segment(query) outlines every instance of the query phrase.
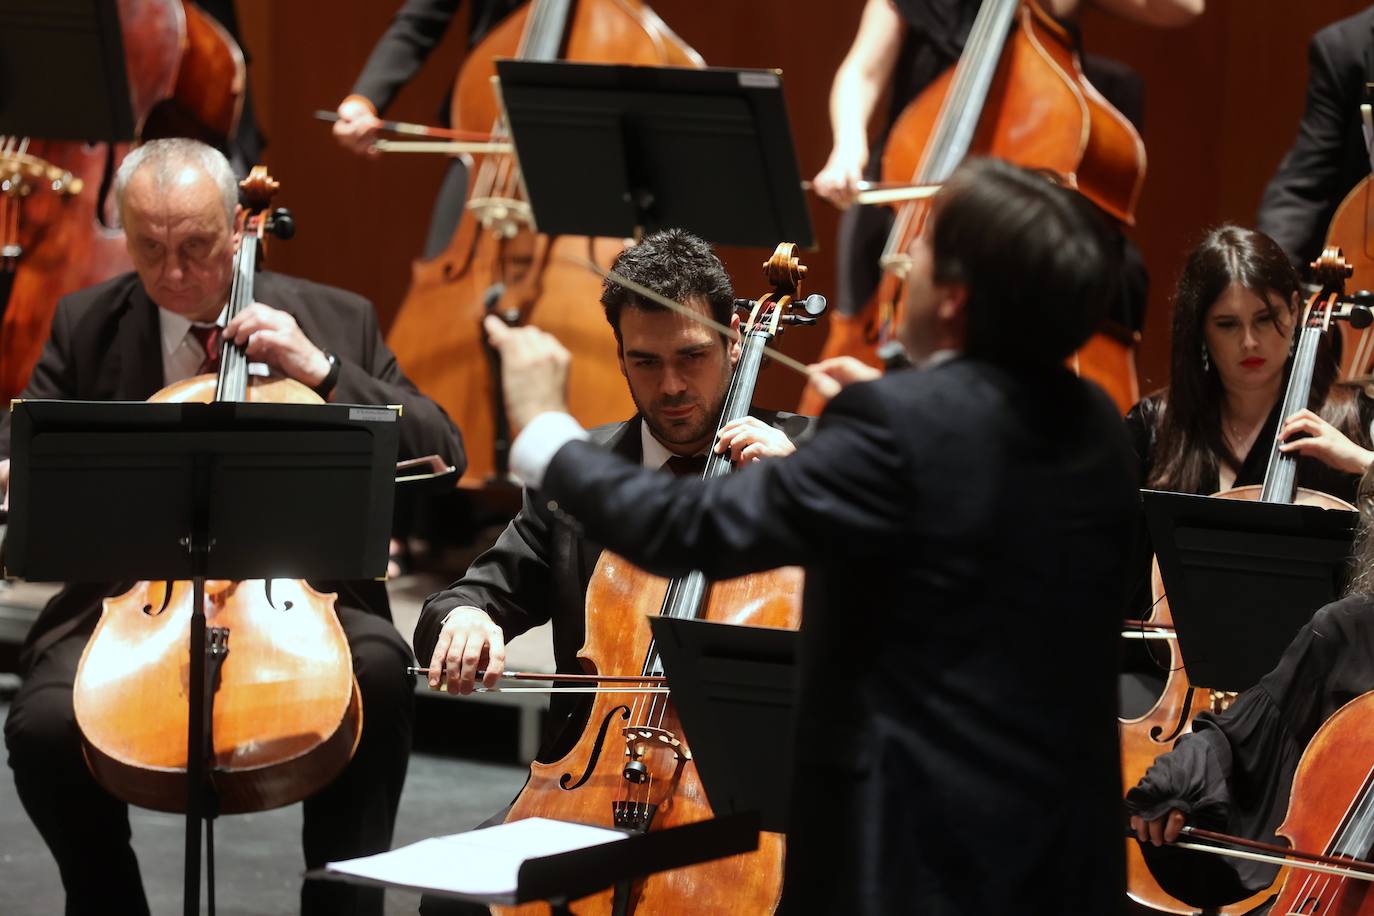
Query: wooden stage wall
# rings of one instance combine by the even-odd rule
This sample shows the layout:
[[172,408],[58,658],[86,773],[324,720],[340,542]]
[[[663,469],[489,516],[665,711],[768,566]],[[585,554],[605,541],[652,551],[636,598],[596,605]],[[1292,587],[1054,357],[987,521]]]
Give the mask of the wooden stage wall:
[[[1167,382],[1170,293],[1183,256],[1207,227],[1226,220],[1252,224],[1263,187],[1294,137],[1306,86],[1306,46],[1312,32],[1367,5],[1359,0],[1208,0],[1205,16],[1186,29],[1149,30],[1089,9],[1082,21],[1087,49],[1128,63],[1144,75],[1147,89],[1145,138],[1150,166],[1134,236],[1144,253],[1153,283],[1140,355],[1142,391]],[[272,267],[356,291],[374,301],[385,326],[406,292],[410,261],[421,250],[430,206],[444,163],[408,155],[366,161],[336,147],[326,125],[309,117],[316,108],[332,109],[345,94],[398,3],[375,0],[336,0],[330,4],[264,0],[238,0],[263,132],[270,140],[265,159],[283,185],[279,201],[295,211],[300,232],[292,242],[273,247]],[[862,3],[856,0],[654,0],[654,10],[712,65],[781,68],[802,173],[809,178],[823,163],[831,146],[826,102],[831,78],[853,37]],[[388,113],[398,119],[433,123],[465,50],[465,13]],[[802,258],[811,268],[807,290],[826,294],[833,288],[836,210],[812,198],[811,211],[821,249]],[[760,293],[762,248],[721,251],[741,297]],[[791,407],[800,389],[800,379],[776,367],[764,373],[760,398],[767,406]],[[785,337],[784,349],[805,360],[818,352],[822,333],[800,329]]]

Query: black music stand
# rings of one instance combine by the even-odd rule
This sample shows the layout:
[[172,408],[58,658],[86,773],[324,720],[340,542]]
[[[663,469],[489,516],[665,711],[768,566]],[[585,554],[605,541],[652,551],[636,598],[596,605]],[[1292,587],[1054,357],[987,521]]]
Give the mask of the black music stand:
[[[649,623],[672,690],[673,701],[691,743],[693,757],[715,814],[757,813],[763,830],[786,833],[791,800],[791,765],[797,688],[796,651],[798,634],[795,630],[735,625],[691,619],[649,617]],[[760,766],[759,747],[767,746],[768,766]]]
[[541,233],[628,238],[663,228],[682,227],[716,244],[772,248],[785,239],[810,249],[815,244],[783,97],[780,71],[663,67],[501,60],[496,62],[502,98],[535,221]]
[[70,0],[56,5],[49,0],[0,0],[0,135],[93,142],[124,142],[134,138],[135,126],[130,103],[125,57],[117,0]]
[[431,887],[383,881],[321,869],[310,870],[304,877],[311,880],[331,880],[371,886],[395,887],[489,906],[511,906],[539,901],[549,902],[552,916],[571,916],[570,902],[624,882],[660,872],[753,851],[758,847],[759,821],[755,813],[726,816],[650,833],[629,835],[625,840],[525,860],[519,867],[516,891],[512,894],[483,895],[458,893]]
[[1297,632],[1320,607],[1340,596],[1346,575],[1359,513],[1311,506],[1253,502],[1142,489],[1145,514],[1190,682],[1213,690],[1242,691],[1255,684],[1272,669]]
[[[9,573],[38,581],[192,580],[193,602],[189,641],[188,734],[184,909],[189,916],[199,912],[201,827],[205,823],[209,911],[214,912],[213,829],[216,802],[207,775],[207,758],[212,752],[213,690],[207,690],[207,654],[215,665],[227,652],[227,631],[207,633],[203,608],[205,579],[364,579],[384,576],[391,517],[399,409],[358,406],[232,403],[174,404],[25,401],[13,404],[10,511],[6,561]],[[89,517],[94,506],[107,524],[71,524],[71,519]]]

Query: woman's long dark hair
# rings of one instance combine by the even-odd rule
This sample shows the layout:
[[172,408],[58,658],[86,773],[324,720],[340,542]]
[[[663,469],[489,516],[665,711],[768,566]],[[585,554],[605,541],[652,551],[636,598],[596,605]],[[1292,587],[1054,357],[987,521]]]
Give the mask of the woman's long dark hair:
[[[1244,457],[1233,454],[1223,435],[1221,412],[1223,391],[1216,365],[1203,369],[1204,325],[1211,307],[1230,285],[1236,282],[1268,304],[1276,328],[1295,325],[1301,316],[1287,307],[1301,289],[1298,275],[1282,249],[1265,234],[1233,225],[1224,225],[1210,231],[1189,256],[1178,282],[1174,303],[1170,379],[1147,486],[1183,492],[1200,492],[1219,470],[1222,462],[1238,472]],[[1309,405],[1348,434],[1358,426],[1354,401],[1349,391],[1332,392],[1338,368],[1329,346],[1324,342],[1314,375]],[[1291,369],[1291,356],[1285,368],[1285,379]],[[1275,299],[1285,304],[1282,309],[1274,306]]]

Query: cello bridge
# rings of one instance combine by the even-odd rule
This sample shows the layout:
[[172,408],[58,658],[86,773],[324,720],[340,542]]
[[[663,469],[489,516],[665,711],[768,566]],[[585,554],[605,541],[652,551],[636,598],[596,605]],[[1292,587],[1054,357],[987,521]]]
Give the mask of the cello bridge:
[[645,726],[633,726],[623,729],[623,734],[626,739],[625,760],[622,775],[629,782],[639,784],[647,782],[649,778],[649,771],[645,761],[646,754],[654,750],[669,750],[676,760],[675,769],[680,769],[691,757],[690,749],[672,732],[661,728]]
[[900,280],[905,280],[906,276],[912,267],[912,256],[899,252],[891,254],[883,255],[880,259],[879,265],[882,272],[891,273]]
[[511,198],[493,197],[477,197],[468,201],[467,206],[485,229],[507,239],[512,238],[524,228],[534,228],[532,208],[526,201]]

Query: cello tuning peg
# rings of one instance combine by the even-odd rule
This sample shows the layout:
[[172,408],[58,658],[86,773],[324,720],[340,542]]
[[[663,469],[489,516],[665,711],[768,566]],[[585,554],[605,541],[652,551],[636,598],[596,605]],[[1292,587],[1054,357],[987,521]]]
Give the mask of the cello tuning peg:
[[269,223],[270,231],[278,238],[284,241],[292,238],[295,233],[295,228],[294,218],[287,208],[276,208],[272,213]]
[[1348,298],[1351,306],[1347,319],[1351,327],[1358,329],[1369,327],[1374,321],[1374,292],[1367,290],[1359,290]]
[[801,304],[804,311],[813,319],[823,314],[828,305],[826,298],[822,295],[814,293],[805,298]]
[[749,299],[735,298],[733,305],[733,309],[736,313],[742,311],[747,312],[751,311],[754,305],[754,301]]

